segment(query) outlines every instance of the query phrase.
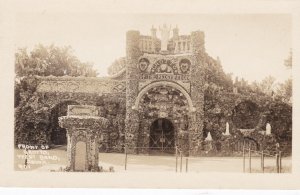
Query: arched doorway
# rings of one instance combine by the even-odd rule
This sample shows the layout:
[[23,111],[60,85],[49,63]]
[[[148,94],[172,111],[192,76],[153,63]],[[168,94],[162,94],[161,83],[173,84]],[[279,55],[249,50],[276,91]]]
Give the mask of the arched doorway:
[[246,149],[251,148],[251,150],[255,150],[256,151],[260,149],[260,147],[257,141],[254,139],[250,137],[244,137],[243,142],[245,143],[243,143]]
[[[140,98],[136,106],[139,112],[139,128],[137,144],[141,149],[139,152],[150,153],[155,153],[174,154],[175,152],[175,145],[182,149],[189,148],[189,139],[188,135],[189,125],[189,115],[191,110],[192,104],[189,103],[190,99],[180,90],[171,86],[165,85],[162,83],[150,87],[145,91],[139,94]],[[162,136],[168,136],[164,139],[158,139]]]
[[175,143],[175,134],[174,127],[171,121],[167,119],[163,118],[159,118],[152,123],[150,127],[150,133],[149,148],[151,153],[157,153],[155,152],[162,153],[169,153],[171,154],[175,152],[175,147],[174,149]]

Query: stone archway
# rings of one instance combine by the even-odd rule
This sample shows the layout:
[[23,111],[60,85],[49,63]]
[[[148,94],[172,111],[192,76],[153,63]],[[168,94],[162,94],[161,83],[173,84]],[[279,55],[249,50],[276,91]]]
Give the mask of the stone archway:
[[175,151],[175,134],[174,127],[173,123],[169,120],[164,118],[160,118],[158,119],[157,119],[153,122],[152,123],[150,127],[149,146],[150,152],[155,152],[157,151],[165,153],[174,153]]
[[181,96],[184,96],[187,102],[186,102],[188,106],[189,110],[189,111],[193,112],[195,111],[195,107],[194,109],[193,104],[190,96],[184,88],[177,84],[173,82],[165,81],[159,81],[150,84],[143,88],[139,93],[135,101],[134,107],[132,108],[137,109],[139,109],[139,105],[144,95],[148,93],[149,90],[154,89],[158,87],[169,87],[180,92]]
[[[138,141],[137,146],[141,148],[149,148],[139,150],[139,152],[144,153],[151,153],[151,147],[155,146],[156,147],[161,148],[161,151],[165,151],[162,148],[162,144],[160,138],[163,138],[164,129],[157,132],[159,134],[154,136],[153,129],[159,128],[159,122],[165,123],[161,125],[172,126],[172,135],[174,138],[173,140],[169,139],[163,143],[168,145],[171,150],[171,154],[175,151],[174,147],[177,146],[183,150],[188,150],[189,146],[189,142],[190,112],[191,105],[185,95],[179,90],[170,86],[165,85],[161,84],[151,88],[140,97],[140,102],[138,102],[139,122],[138,137]],[[171,144],[167,144],[168,140]]]

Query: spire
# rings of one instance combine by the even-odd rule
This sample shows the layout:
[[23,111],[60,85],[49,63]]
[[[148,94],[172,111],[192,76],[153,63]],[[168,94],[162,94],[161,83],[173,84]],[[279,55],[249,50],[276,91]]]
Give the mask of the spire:
[[176,23],[176,26],[173,30],[173,37],[174,39],[178,39],[179,35],[179,30]]
[[157,38],[156,33],[157,29],[155,28],[154,27],[152,24],[151,33],[152,38]]

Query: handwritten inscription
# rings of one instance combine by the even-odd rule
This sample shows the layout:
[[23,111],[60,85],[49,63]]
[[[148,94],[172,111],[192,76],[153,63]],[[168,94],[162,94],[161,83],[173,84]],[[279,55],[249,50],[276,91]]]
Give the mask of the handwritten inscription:
[[45,150],[49,149],[49,146],[47,145],[32,145],[22,144],[18,144],[18,148],[20,149],[24,149],[25,151],[25,149],[30,150],[39,150],[37,149]]
[[18,144],[18,148],[22,150],[16,154],[17,166],[18,170],[29,170],[42,166],[50,164],[55,164],[61,160],[57,155],[55,155],[51,154],[50,150],[46,150],[46,148],[49,149],[49,145],[36,145]]

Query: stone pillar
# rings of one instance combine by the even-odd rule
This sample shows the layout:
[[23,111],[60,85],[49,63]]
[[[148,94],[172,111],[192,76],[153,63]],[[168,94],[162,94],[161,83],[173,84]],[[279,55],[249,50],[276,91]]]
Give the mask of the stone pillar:
[[98,116],[98,107],[92,106],[68,105],[68,116],[59,117],[59,125],[63,128],[67,128],[67,137],[68,141],[67,146],[67,157],[68,161],[66,169],[68,171],[99,171],[98,163],[99,145],[99,139],[102,131],[108,127],[108,119],[103,118]]
[[133,148],[137,146],[138,133],[139,129],[139,121],[138,108],[134,108],[135,101],[138,94],[138,76],[139,74],[137,66],[138,66],[138,59],[142,54],[139,48],[140,35],[139,31],[128,31],[126,35],[126,55],[127,59],[126,76],[126,108],[125,131],[125,145],[128,149],[127,151],[130,153],[135,153],[136,149]]
[[193,155],[199,154],[202,147],[202,143],[204,140],[203,136],[204,108],[204,79],[203,60],[205,56],[204,37],[204,33],[200,31],[196,31],[191,33],[191,44],[192,48],[191,48],[193,55],[193,61],[191,65],[191,98],[193,103],[194,109],[190,114],[190,121],[189,138],[190,154]]

